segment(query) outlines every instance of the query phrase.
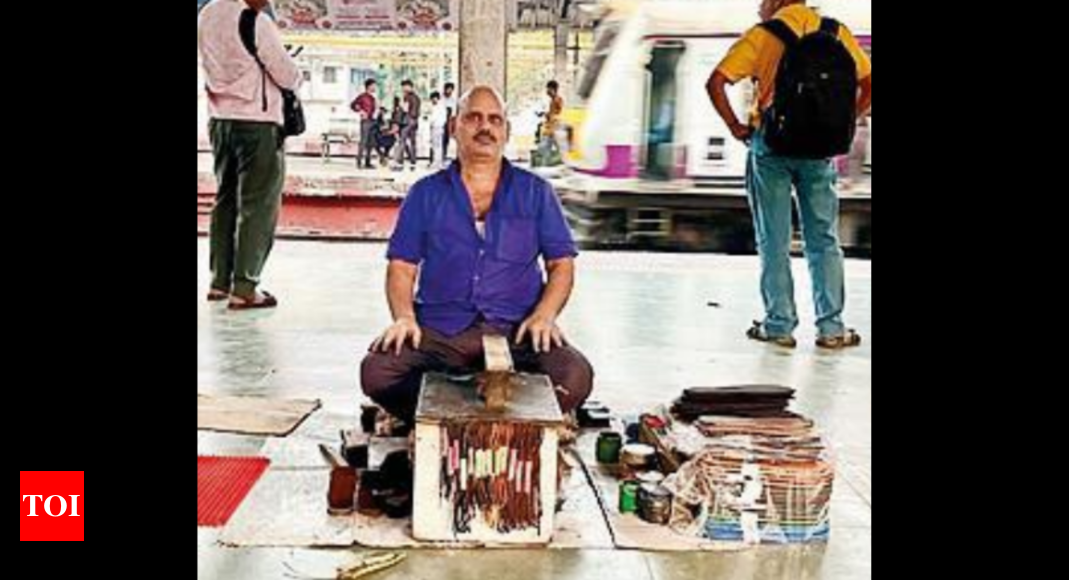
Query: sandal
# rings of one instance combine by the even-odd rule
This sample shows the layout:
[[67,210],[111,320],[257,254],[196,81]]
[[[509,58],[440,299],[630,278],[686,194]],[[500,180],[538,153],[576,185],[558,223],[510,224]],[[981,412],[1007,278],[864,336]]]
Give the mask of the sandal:
[[821,348],[830,349],[839,349],[857,346],[861,343],[861,337],[854,329],[845,329],[842,334],[820,337],[816,338],[816,346]]
[[208,301],[215,302],[225,300],[229,298],[231,294],[227,291],[215,288],[211,288],[208,293],[206,297]]
[[773,336],[768,335],[761,322],[754,321],[753,326],[746,331],[746,335],[748,338],[762,342],[769,342],[787,348],[794,348],[797,344],[795,339],[791,335]]
[[259,293],[252,298],[243,298],[235,295],[231,297],[228,305],[228,309],[233,310],[258,309],[263,308],[272,308],[277,306],[277,299],[268,292],[264,291]]

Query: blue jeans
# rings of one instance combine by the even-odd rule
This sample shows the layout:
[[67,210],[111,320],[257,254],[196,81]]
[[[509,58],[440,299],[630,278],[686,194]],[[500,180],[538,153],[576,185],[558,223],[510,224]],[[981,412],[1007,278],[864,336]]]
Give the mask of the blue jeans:
[[837,336],[845,330],[841,317],[844,305],[844,284],[843,257],[838,238],[839,203],[835,188],[836,172],[831,160],[814,160],[776,156],[767,148],[760,130],[753,135],[747,160],[746,177],[747,192],[752,214],[761,266],[760,286],[765,309],[764,330],[770,337],[790,335],[798,324],[790,263],[792,184],[797,192],[805,255],[811,276],[818,336]]

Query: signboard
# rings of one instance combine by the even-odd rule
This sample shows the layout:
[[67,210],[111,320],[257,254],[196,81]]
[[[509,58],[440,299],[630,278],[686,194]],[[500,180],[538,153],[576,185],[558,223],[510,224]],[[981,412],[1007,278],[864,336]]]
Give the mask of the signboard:
[[274,0],[273,4],[280,29],[284,30],[389,31],[451,31],[457,28],[459,0]]

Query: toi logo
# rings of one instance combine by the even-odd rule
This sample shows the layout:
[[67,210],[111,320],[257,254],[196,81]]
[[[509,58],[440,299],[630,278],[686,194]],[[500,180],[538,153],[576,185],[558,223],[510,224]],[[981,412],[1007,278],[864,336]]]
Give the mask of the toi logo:
[[[45,511],[49,516],[56,517],[63,515],[67,508],[67,504],[66,500],[63,496],[53,495],[48,497],[45,503]],[[30,506],[29,517],[36,517],[36,501],[41,499],[43,495],[22,495],[22,501],[25,502],[28,498],[30,501]],[[71,495],[71,517],[78,517],[77,508],[77,501],[78,495]],[[58,513],[53,514],[50,508],[53,499],[60,499],[61,507]]]
[[20,541],[55,540],[65,540],[84,541],[84,471],[41,471],[31,472],[21,471],[20,476],[20,501],[21,505],[20,534]]

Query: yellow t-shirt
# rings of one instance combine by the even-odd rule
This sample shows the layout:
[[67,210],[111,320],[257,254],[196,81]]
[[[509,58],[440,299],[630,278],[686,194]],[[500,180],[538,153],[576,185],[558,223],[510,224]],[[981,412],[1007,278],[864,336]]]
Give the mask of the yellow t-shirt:
[[[784,49],[782,43],[771,33],[759,26],[753,26],[730,48],[728,53],[716,68],[733,83],[746,78],[753,78],[757,83],[759,112],[764,110],[772,103],[775,74]],[[782,8],[773,16],[786,24],[800,37],[820,29],[821,16],[803,4],[799,3]],[[839,37],[856,62],[858,80],[871,76],[871,62],[849,30],[844,26],[839,27]]]
[[551,99],[551,103],[542,127],[542,136],[552,137],[555,133],[559,122],[559,118],[563,110],[563,98],[558,94]]

